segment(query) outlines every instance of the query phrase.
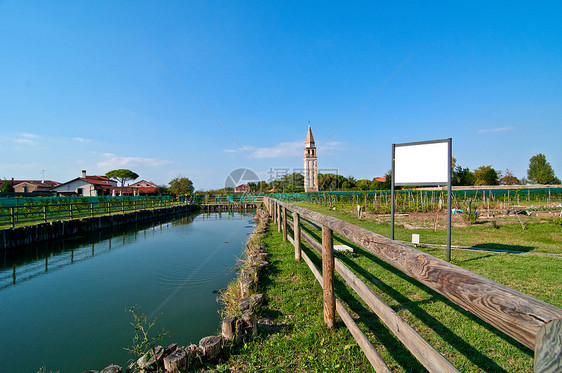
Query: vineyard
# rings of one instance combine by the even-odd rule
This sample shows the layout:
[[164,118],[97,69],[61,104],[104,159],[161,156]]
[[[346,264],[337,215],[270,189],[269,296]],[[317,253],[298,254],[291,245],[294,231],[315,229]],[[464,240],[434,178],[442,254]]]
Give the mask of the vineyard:
[[[534,188],[532,189],[487,189],[453,190],[452,195],[452,209],[459,210],[473,209],[486,210],[490,212],[519,208],[529,210],[561,210],[559,205],[562,201],[562,188]],[[332,192],[277,194],[273,195],[280,200],[290,202],[306,202],[339,209],[355,209],[357,205],[362,206],[362,210],[378,214],[389,214],[391,210],[392,200],[390,191],[370,191],[368,192]],[[422,212],[436,212],[447,208],[447,190],[395,190],[395,211],[399,213]]]

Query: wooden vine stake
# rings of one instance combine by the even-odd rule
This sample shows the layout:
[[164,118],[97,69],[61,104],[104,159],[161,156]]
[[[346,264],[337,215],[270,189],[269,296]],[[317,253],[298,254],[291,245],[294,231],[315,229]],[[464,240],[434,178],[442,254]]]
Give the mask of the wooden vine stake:
[[323,289],[324,313],[324,319],[329,329],[334,328],[335,304],[335,301],[333,285],[334,260],[333,253],[333,234],[331,229],[323,225],[322,230],[322,263]]

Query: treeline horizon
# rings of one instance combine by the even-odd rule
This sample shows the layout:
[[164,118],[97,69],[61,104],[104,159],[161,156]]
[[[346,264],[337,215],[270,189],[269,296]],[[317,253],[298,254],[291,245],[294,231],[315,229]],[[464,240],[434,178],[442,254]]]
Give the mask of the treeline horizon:
[[[453,158],[452,171],[452,186],[516,185],[543,184],[561,184],[560,179],[556,177],[554,171],[544,155],[540,153],[530,158],[526,177],[516,178],[508,168],[503,172],[495,169],[490,165],[483,165],[473,171],[455,163],[457,159]],[[319,191],[364,191],[387,190],[391,189],[392,173],[389,169],[383,177],[384,181],[380,181],[381,177],[375,177],[371,179],[357,179],[351,175],[347,177],[332,173],[318,174]],[[304,192],[304,175],[295,172],[271,181],[248,182],[250,193],[266,193],[270,192],[285,193],[297,193]],[[195,193],[233,193],[235,188],[223,188],[218,190],[213,189],[205,191],[199,190]]]

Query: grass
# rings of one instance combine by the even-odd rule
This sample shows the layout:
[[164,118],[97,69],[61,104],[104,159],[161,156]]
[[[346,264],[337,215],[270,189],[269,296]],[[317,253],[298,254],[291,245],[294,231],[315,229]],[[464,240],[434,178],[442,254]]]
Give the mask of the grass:
[[322,293],[321,287],[314,283],[314,277],[303,262],[295,262],[292,247],[288,242],[283,242],[280,235],[272,225],[265,238],[266,247],[271,259],[271,270],[265,280],[260,285],[260,290],[266,294],[268,304],[262,309],[260,317],[272,320],[273,326],[259,326],[259,336],[233,352],[228,361],[215,367],[212,371],[276,372],[318,372],[331,371],[362,372],[370,370],[370,365],[341,321],[337,325],[336,330],[327,330],[323,324]]
[[[273,225],[265,236],[265,243],[272,260],[272,271],[260,290],[267,294],[268,304],[262,311],[262,316],[273,320],[278,327],[273,330],[261,326],[259,337],[235,351],[225,363],[216,367],[213,371],[279,371],[321,372],[328,371],[372,371],[370,365],[338,316],[335,330],[326,330],[323,321],[321,288],[304,262],[295,262],[292,245],[283,241]],[[430,289],[411,279],[368,252],[336,235],[334,243],[344,243],[354,248],[354,253],[336,255],[435,348],[462,372],[533,372],[533,351],[478,319]],[[562,307],[562,259],[557,257],[453,250],[453,263],[559,307]],[[393,372],[414,372],[426,370],[336,274],[335,281],[336,295],[343,303]],[[479,230],[489,230],[489,235],[481,234],[482,242],[495,242],[509,247],[516,240],[515,246],[530,246],[535,250],[561,252],[547,239],[537,244],[529,241],[534,237],[548,237],[553,234],[552,228],[542,230],[538,224],[535,230],[528,229],[532,233],[524,237],[497,234],[498,229],[479,227],[457,228],[453,234],[478,235]],[[349,213],[312,207],[317,210],[380,232],[388,229],[388,224],[357,220]],[[305,251],[320,269],[321,258],[312,249],[305,247]],[[424,248],[431,255],[444,258],[445,250]],[[305,226],[306,231],[318,238],[319,230]],[[399,228],[401,235],[412,234],[411,230]],[[508,230],[504,225],[499,230]],[[461,239],[462,245],[469,245]]]

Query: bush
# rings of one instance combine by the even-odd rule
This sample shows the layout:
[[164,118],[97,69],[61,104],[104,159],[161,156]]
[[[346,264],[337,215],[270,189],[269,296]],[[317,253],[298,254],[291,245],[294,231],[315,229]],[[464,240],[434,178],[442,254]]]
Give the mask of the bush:
[[553,222],[553,224],[557,225],[561,225],[562,227],[562,217],[557,217],[555,218],[554,218],[552,222]]

